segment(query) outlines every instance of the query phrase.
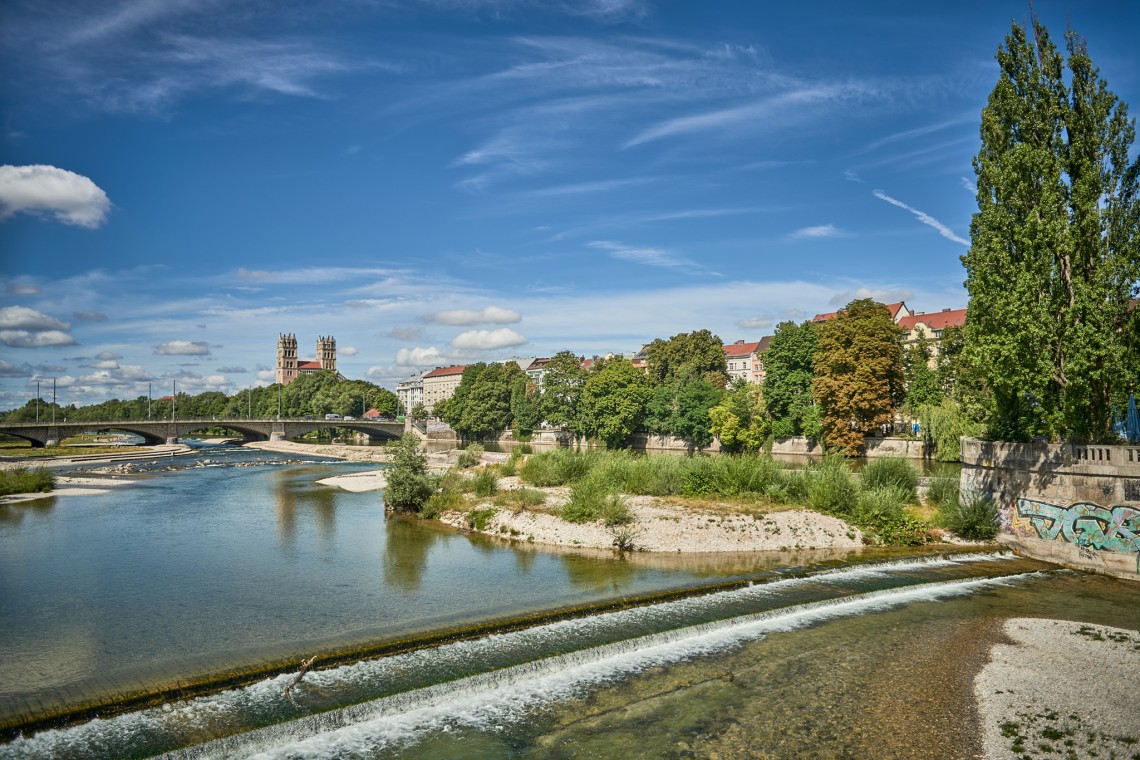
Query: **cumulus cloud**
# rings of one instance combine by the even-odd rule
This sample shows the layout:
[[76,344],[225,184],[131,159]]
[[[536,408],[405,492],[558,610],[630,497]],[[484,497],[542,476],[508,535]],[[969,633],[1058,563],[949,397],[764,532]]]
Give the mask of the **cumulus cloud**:
[[13,378],[30,376],[33,372],[32,368],[28,365],[17,365],[7,361],[0,359],[0,377]]
[[415,347],[411,349],[401,348],[396,354],[396,364],[401,367],[432,367],[448,365],[452,363],[450,359],[435,347]]
[[106,193],[87,177],[56,167],[44,165],[16,166],[3,164],[0,168],[0,220],[6,219],[17,213],[48,214],[61,223],[93,229],[99,227],[105,220],[111,205]]
[[473,330],[461,333],[452,340],[452,348],[463,350],[490,350],[525,344],[527,339],[515,331],[508,328],[501,328],[493,331],[481,330]]
[[58,346],[75,345],[77,341],[70,335],[58,330],[51,330],[35,332],[27,330],[0,330],[0,342],[10,347],[17,348],[36,348]]
[[817,239],[842,237],[843,233],[832,224],[825,224],[827,225],[811,226],[799,229],[789,235],[789,239]]
[[107,351],[103,351],[96,355],[95,359],[105,361],[123,359],[122,355],[116,354],[112,352]]
[[207,341],[196,341],[176,340],[161,344],[155,347],[154,353],[161,355],[209,355],[210,351]]
[[522,317],[515,311],[494,306],[489,306],[481,310],[446,310],[437,312],[426,317],[427,321],[456,326],[463,326],[483,323],[502,324],[518,323]]
[[28,330],[32,331],[53,330],[64,331],[69,329],[70,325],[33,309],[21,306],[0,307],[0,329],[11,330]]
[[746,329],[762,329],[770,327],[772,324],[772,319],[765,317],[754,317],[739,321],[735,324],[740,327]]
[[356,356],[359,352],[358,348],[354,346],[348,345],[349,346],[338,347],[337,351],[339,355],[349,357]]
[[108,320],[108,316],[100,312],[92,311],[82,311],[78,312],[74,312],[72,317],[75,321],[90,322],[104,322]]

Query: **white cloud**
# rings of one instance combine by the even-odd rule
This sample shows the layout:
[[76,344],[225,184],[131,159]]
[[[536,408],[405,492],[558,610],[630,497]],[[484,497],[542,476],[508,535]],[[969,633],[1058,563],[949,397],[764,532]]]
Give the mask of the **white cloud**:
[[737,326],[746,329],[764,329],[770,327],[774,321],[770,318],[764,317],[754,317],[736,322]]
[[159,345],[155,347],[154,353],[161,355],[209,355],[210,351],[208,343],[204,341],[173,340]]
[[338,355],[342,356],[351,357],[356,356],[359,352],[358,348],[350,345],[345,345],[347,346],[337,347]]
[[112,352],[107,351],[103,351],[96,355],[95,359],[105,361],[123,359],[122,355],[116,354]]
[[452,363],[451,359],[434,347],[416,347],[411,349],[402,348],[397,352],[396,359],[397,365],[403,367],[432,367],[448,365]]
[[632,246],[613,241],[593,241],[587,244],[591,248],[607,251],[614,258],[656,267],[686,269],[694,270],[703,269],[700,265],[689,259],[658,248]]
[[18,295],[35,295],[39,293],[39,288],[33,284],[25,282],[13,282],[6,285],[6,290],[9,294]]
[[0,330],[0,342],[10,347],[17,348],[34,348],[73,345],[77,342],[73,337],[62,331],[52,330],[34,332],[26,330]]
[[21,306],[0,307],[0,329],[37,331],[52,330],[64,331],[69,329],[70,325],[33,309]]
[[890,204],[903,209],[911,213],[921,222],[937,230],[942,237],[963,245],[970,246],[970,241],[958,236],[948,227],[933,217],[885,194],[883,191],[877,189],[872,192],[874,196]]
[[463,326],[483,323],[502,324],[510,324],[519,322],[521,318],[520,314],[515,311],[494,306],[489,306],[479,311],[467,310],[448,310],[437,312],[426,317],[426,320],[443,324],[458,326]]
[[888,289],[861,287],[851,291],[843,291],[835,294],[827,301],[831,306],[844,306],[853,300],[869,298],[881,303],[895,303],[915,298],[914,291],[907,289]]
[[799,229],[789,235],[789,239],[812,239],[835,238],[844,236],[844,233],[837,228],[832,224],[825,224],[827,225],[812,226]]
[[965,177],[960,177],[960,182],[962,187],[967,191],[973,195],[976,195],[977,191],[976,183]]
[[410,327],[400,327],[394,328],[387,333],[387,337],[403,341],[414,341],[419,339],[423,333],[423,329],[418,326],[412,326]]
[[481,330],[473,330],[462,333],[455,337],[451,344],[453,348],[461,350],[491,350],[525,344],[527,339],[515,331],[508,328],[501,328],[493,331]]
[[49,214],[62,223],[89,228],[97,228],[104,222],[111,205],[106,193],[87,177],[54,166],[40,165],[16,166],[3,164],[0,168],[0,221],[20,212]]

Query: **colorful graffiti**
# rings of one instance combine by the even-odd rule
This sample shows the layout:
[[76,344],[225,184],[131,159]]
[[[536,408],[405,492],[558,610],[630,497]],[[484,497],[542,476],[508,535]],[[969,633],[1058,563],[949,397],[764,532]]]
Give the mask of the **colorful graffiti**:
[[1047,540],[1062,540],[1076,544],[1080,547],[1119,552],[1140,552],[1140,508],[1124,505],[1108,508],[1085,502],[1064,507],[1021,497],[1016,504],[1017,517],[1029,519],[1039,538]]

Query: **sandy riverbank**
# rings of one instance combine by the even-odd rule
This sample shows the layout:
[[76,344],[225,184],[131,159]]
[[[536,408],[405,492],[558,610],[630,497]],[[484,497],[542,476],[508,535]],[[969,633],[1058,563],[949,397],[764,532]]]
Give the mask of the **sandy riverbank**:
[[154,446],[124,446],[122,452],[111,452],[99,454],[84,454],[81,449],[67,451],[57,456],[43,457],[0,457],[0,469],[35,468],[42,467],[51,468],[93,463],[108,463],[162,457],[173,457],[193,453],[195,449],[182,444],[165,444]]
[[[614,547],[615,530],[626,532],[636,550],[654,552],[711,553],[767,551],[795,549],[854,549],[864,546],[861,531],[837,518],[808,511],[790,510],[754,515],[697,511],[664,498],[645,496],[630,496],[625,498],[635,519],[631,524],[612,530],[600,522],[580,524],[568,522],[545,511],[499,509],[487,522],[483,533],[501,538],[556,546],[607,549]],[[539,488],[547,497],[541,509],[555,511],[569,500],[569,488]],[[458,528],[471,531],[465,512],[443,512],[440,521]],[[500,478],[499,491],[508,491],[520,487],[517,477]],[[469,509],[495,508],[490,501],[473,505]]]
[[28,501],[59,496],[65,497],[104,494],[123,486],[133,485],[136,481],[106,478],[70,477],[64,477],[56,476],[54,489],[47,493],[33,493],[9,495],[0,497],[0,504]]
[[1043,752],[1060,757],[1136,757],[1140,752],[1140,714],[1136,707],[1136,674],[1140,674],[1140,632],[1054,619],[1013,618],[1004,622],[1004,632],[1011,642],[994,645],[989,661],[975,679],[974,689],[982,722],[985,757],[991,760],[1009,760]]

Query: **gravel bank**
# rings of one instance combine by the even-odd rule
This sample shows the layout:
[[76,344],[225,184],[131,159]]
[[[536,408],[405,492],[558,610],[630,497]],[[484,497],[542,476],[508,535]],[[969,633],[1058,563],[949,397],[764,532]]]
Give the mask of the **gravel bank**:
[[[792,510],[754,516],[737,514],[703,513],[658,497],[632,496],[626,498],[635,521],[616,530],[628,531],[635,550],[653,552],[713,553],[827,548],[852,549],[863,546],[861,531],[836,518],[812,512]],[[580,524],[568,522],[542,511],[499,509],[487,522],[483,533],[502,538],[546,545],[608,549],[614,547],[615,531],[600,522]],[[568,488],[540,488],[547,496],[543,509],[557,509],[568,500]],[[442,522],[466,530],[471,530],[465,512],[445,512],[439,517]],[[519,488],[518,478],[500,478],[500,490]],[[494,508],[493,503],[473,504],[472,509]]]
[[1028,755],[1070,758],[1102,757],[1132,758],[1140,755],[1140,714],[1137,710],[1137,676],[1140,672],[1140,632],[1104,626],[1049,619],[1015,618],[1005,621],[1004,632],[1012,642],[994,645],[989,661],[975,679],[974,691],[982,721],[985,757],[994,760],[1011,760]]
[[104,478],[64,477],[56,476],[54,489],[47,493],[14,494],[0,497],[0,503],[8,503],[28,501],[58,496],[70,496],[97,495],[107,493],[118,487],[132,485],[137,481]]

